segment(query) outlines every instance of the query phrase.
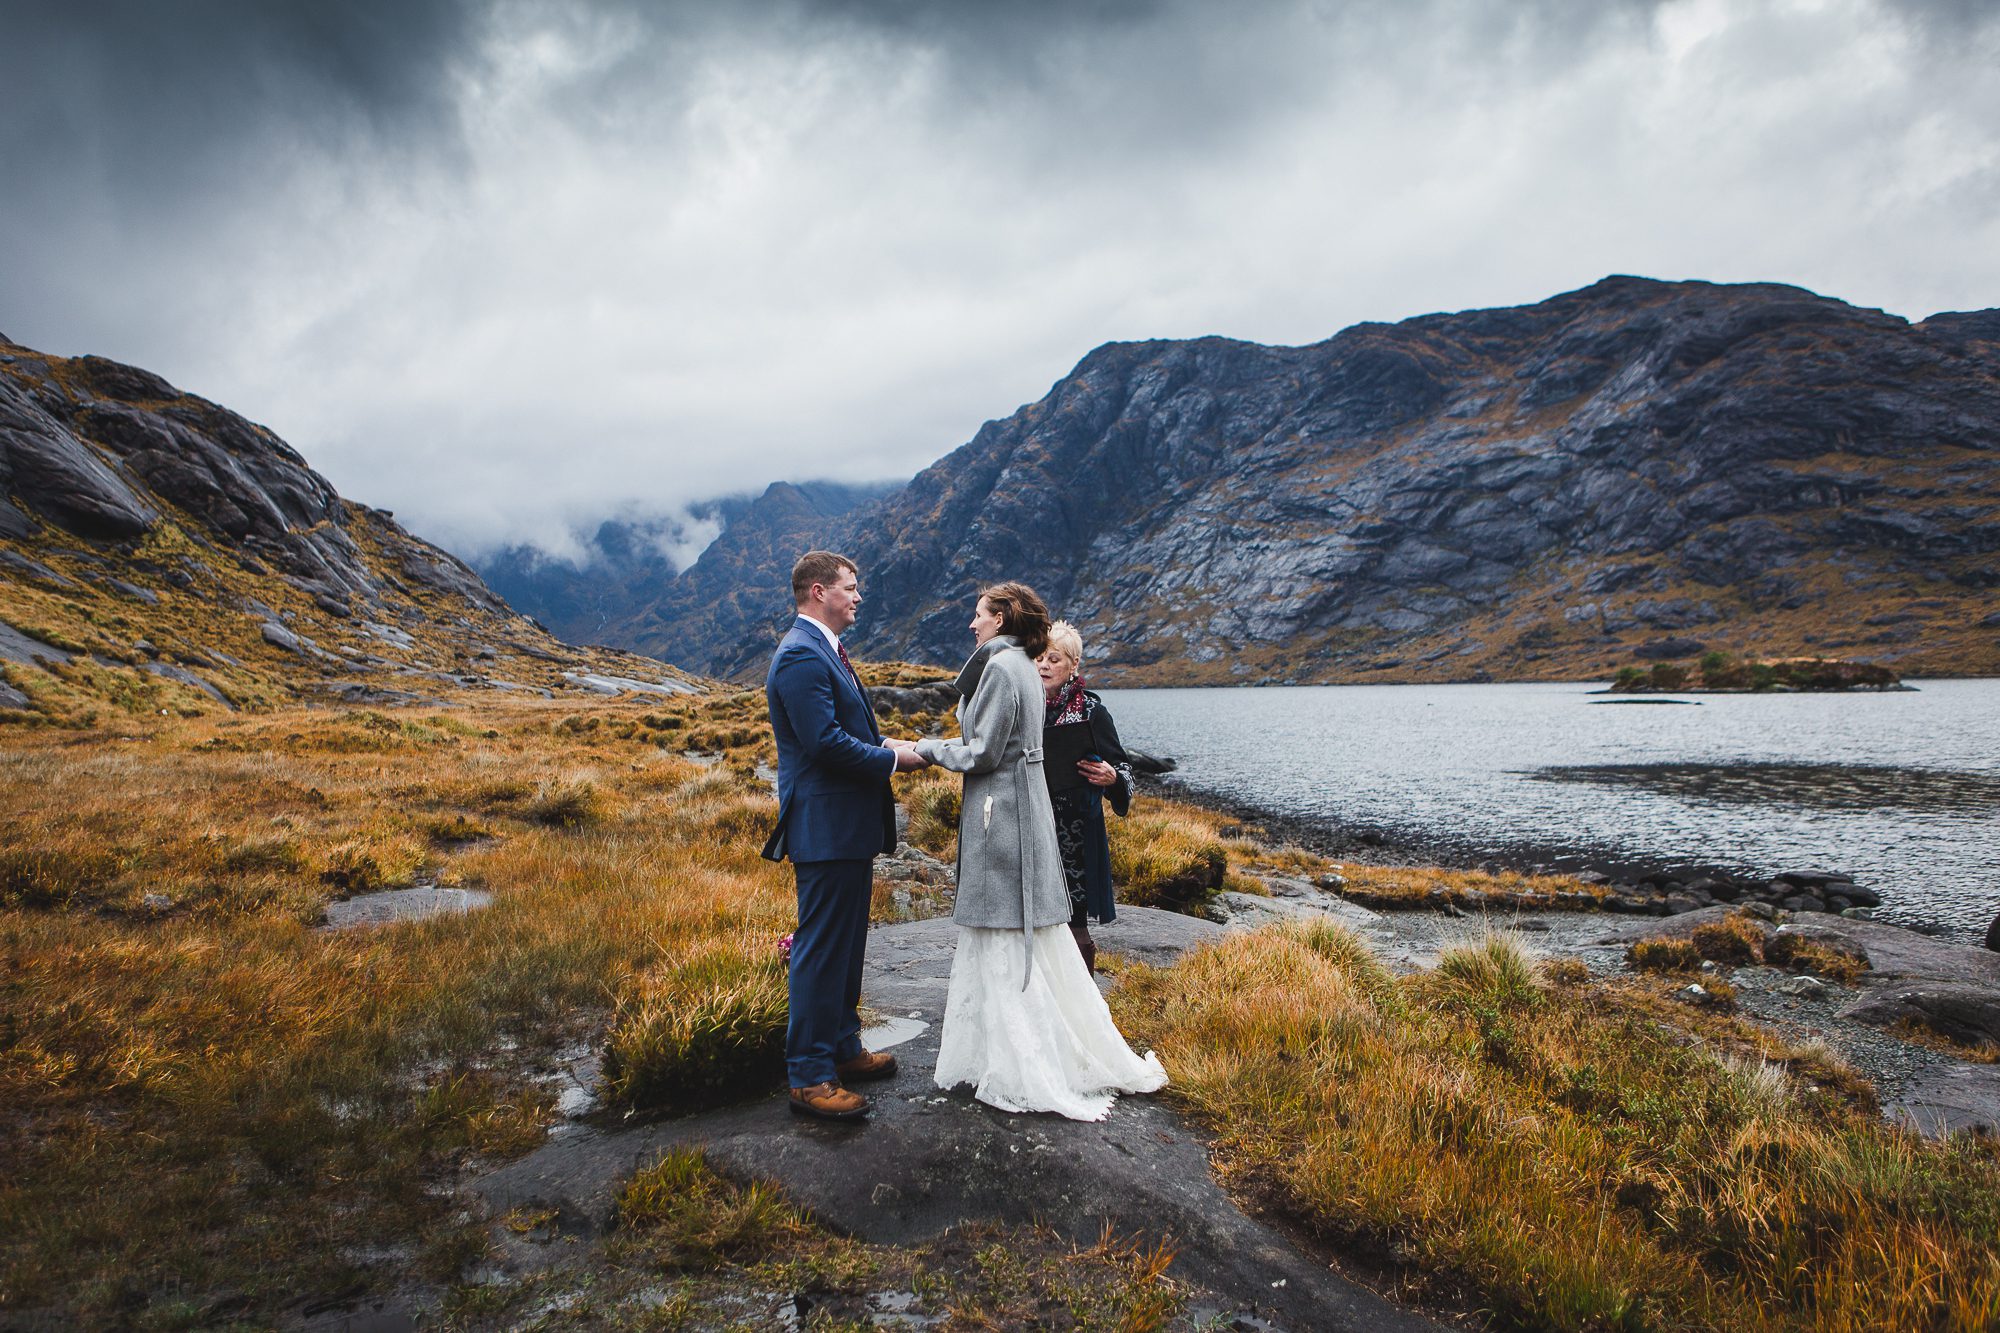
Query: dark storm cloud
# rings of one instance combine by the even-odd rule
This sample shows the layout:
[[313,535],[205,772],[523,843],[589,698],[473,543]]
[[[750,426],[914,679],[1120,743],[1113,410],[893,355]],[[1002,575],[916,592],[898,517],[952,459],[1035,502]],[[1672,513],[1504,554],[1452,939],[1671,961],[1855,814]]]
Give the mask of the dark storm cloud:
[[176,203],[173,183],[192,166],[227,158],[250,144],[293,136],[324,147],[449,142],[456,122],[448,75],[473,49],[474,16],[465,5],[364,0],[311,4],[271,3],[266,0],[129,0],[85,3],[11,3],[3,8],[8,41],[0,47],[0,101],[25,134],[9,136],[8,159],[64,174],[92,169],[132,196],[158,189]]
[[2000,303],[2000,26],[1990,4],[1851,0],[1260,2],[777,0],[771,3],[0,3],[0,135],[1,329],[55,352],[97,351],[143,364],[272,424],[352,496],[393,507],[427,533],[469,549],[526,536],[558,551],[607,513],[649,514],[777,478],[906,476],[1047,386],[1098,341],[1218,333],[1284,343],[1319,339],[1356,320],[1536,299],[1613,272],[1799,283],[1906,314]]

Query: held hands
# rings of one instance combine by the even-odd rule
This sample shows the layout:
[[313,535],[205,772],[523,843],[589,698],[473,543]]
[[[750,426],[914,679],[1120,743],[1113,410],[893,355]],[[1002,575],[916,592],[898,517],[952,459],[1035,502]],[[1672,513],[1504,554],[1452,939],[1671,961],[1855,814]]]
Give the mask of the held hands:
[[1100,760],[1085,759],[1078,761],[1076,766],[1079,773],[1087,782],[1100,787],[1107,787],[1115,784],[1118,779],[1118,773],[1111,765]]
[[930,761],[918,753],[915,748],[916,742],[900,738],[886,738],[884,742],[896,755],[896,772],[912,771],[930,766]]

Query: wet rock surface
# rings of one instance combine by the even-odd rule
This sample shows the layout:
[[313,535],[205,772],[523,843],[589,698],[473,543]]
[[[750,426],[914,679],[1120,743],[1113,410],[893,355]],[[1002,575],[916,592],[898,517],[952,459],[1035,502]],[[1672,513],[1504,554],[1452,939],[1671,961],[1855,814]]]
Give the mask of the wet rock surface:
[[431,885],[371,893],[329,903],[325,912],[325,928],[337,930],[370,927],[470,913],[491,905],[492,895],[482,890],[442,887]]
[[[1873,921],[1813,915],[1777,925],[1769,938],[1787,934],[1868,960],[1868,969],[1851,985],[1760,966],[1737,967],[1732,976],[1752,1017],[1828,1040],[1876,1083],[1886,1113],[1933,1133],[1967,1128],[2000,1133],[2000,1078],[1990,1066],[1905,1039],[1910,1024],[1968,1048],[2000,1049],[2000,954]],[[1660,921],[1613,923],[1578,937],[1574,950],[1605,971],[1619,966],[1625,947],[1643,938],[1688,938],[1699,927],[1728,917],[1730,909],[1718,906]],[[1937,1112],[1903,1116],[1910,1107]]]
[[[1214,1183],[1200,1137],[1156,1099],[1127,1096],[1101,1124],[1003,1113],[974,1101],[967,1090],[941,1091],[930,1082],[957,927],[941,919],[872,930],[864,1000],[878,1011],[923,1027],[894,1048],[902,1069],[894,1080],[866,1086],[876,1110],[860,1124],[829,1124],[791,1116],[781,1096],[687,1119],[567,1135],[481,1181],[478,1190],[495,1216],[515,1207],[558,1208],[565,1232],[586,1238],[606,1229],[618,1183],[676,1143],[701,1142],[711,1162],[728,1173],[772,1179],[835,1228],[871,1241],[913,1244],[968,1220],[1039,1221],[1088,1244],[1108,1221],[1122,1234],[1171,1235],[1181,1248],[1175,1271],[1237,1302],[1241,1314],[1266,1316],[1275,1327],[1300,1330],[1434,1329],[1443,1327],[1331,1272],[1275,1231],[1244,1215]],[[1224,930],[1217,924],[1140,908],[1125,908],[1116,922],[1093,930],[1103,949],[1162,963]]]
[[1955,1132],[1967,1132],[1989,1136],[2000,1133],[2000,1066],[1985,1064],[1958,1064],[1929,1070],[1909,1081],[1895,1098],[1886,1104],[1885,1111],[1892,1117],[1928,1136],[1936,1137]]

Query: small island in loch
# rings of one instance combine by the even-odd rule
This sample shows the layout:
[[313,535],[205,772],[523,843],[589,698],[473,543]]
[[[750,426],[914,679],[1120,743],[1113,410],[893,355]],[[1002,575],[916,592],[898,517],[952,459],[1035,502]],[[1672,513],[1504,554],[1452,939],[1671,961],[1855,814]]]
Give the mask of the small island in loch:
[[1607,692],[1623,694],[1712,692],[1717,693],[1755,693],[1889,691],[1908,689],[1898,674],[1887,666],[1865,661],[1817,658],[1787,658],[1763,660],[1712,650],[1702,655],[1692,667],[1671,661],[1659,661],[1649,668],[1631,664],[1619,670]]

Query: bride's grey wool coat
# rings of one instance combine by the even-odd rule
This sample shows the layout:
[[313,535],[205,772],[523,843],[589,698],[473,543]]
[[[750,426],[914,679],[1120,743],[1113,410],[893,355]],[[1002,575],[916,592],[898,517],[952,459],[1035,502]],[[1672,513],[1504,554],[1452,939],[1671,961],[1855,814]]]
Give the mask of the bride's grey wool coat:
[[961,926],[1021,930],[1067,923],[1071,913],[1050,800],[1041,767],[1044,706],[1042,685],[1033,664],[1014,637],[999,634],[975,651],[958,678],[960,739],[922,739],[916,747],[921,756],[945,768],[965,775],[959,833],[958,881],[953,919]]

